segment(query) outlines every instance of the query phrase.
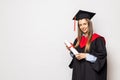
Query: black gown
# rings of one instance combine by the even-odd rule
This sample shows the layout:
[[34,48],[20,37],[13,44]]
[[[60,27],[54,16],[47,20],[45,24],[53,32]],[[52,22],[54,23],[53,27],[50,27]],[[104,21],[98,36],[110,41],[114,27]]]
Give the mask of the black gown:
[[[86,61],[85,59],[79,60],[76,59],[75,56],[73,58],[70,64],[69,65],[70,68],[73,69],[72,76],[72,80],[108,80],[106,79],[107,77],[107,54],[105,44],[104,38],[103,37],[99,37],[97,38],[93,41],[92,41],[90,49],[90,52],[89,53],[97,57],[97,60],[93,63],[89,62],[91,61]],[[85,47],[81,48],[80,47],[79,45],[77,48],[76,46],[76,50],[80,53],[84,52]],[[75,45],[77,41],[77,39],[75,39],[74,44]]]

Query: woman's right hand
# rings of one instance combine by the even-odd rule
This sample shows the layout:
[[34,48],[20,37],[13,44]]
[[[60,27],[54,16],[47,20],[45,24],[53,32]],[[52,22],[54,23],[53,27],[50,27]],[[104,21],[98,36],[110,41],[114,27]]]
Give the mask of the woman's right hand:
[[67,45],[66,48],[70,51],[69,47]]
[[78,53],[80,54],[76,54],[75,57],[79,60],[85,59],[86,57],[86,53]]

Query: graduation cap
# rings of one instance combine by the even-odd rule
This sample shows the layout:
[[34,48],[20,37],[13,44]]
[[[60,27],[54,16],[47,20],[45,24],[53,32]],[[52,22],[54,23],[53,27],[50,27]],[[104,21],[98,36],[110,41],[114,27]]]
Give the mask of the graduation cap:
[[82,10],[79,10],[77,14],[73,17],[74,23],[74,30],[75,32],[76,20],[78,21],[80,19],[87,18],[88,19],[92,19],[92,18],[96,13],[86,11]]

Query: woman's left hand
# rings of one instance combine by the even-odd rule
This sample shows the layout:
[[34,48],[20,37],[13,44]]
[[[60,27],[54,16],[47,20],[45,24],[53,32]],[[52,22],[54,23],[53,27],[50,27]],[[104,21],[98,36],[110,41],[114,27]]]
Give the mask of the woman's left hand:
[[76,54],[75,57],[79,60],[85,59],[86,57],[86,53],[78,53],[80,54]]

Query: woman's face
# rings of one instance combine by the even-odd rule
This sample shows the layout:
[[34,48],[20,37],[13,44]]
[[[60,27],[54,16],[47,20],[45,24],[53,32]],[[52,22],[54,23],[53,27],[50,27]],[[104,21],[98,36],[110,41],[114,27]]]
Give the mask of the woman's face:
[[81,19],[78,21],[80,30],[85,34],[88,33],[88,21],[85,19]]

